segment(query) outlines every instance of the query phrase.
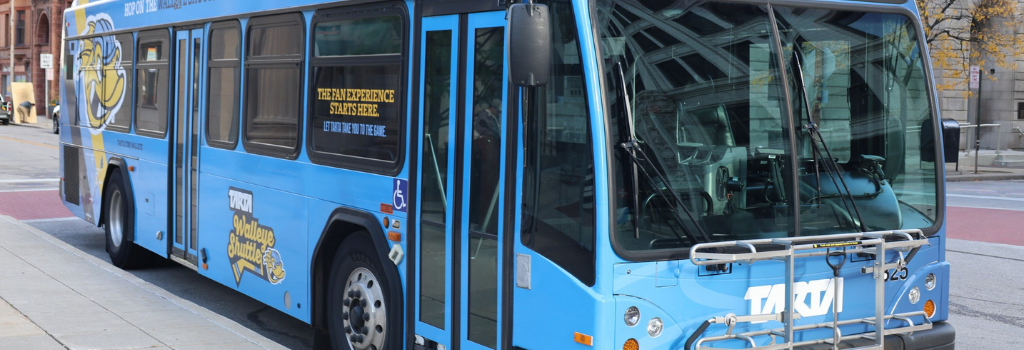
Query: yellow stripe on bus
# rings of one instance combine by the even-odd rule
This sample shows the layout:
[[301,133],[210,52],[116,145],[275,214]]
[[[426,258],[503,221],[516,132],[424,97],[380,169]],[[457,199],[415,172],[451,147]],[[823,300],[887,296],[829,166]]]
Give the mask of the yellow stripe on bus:
[[[97,188],[99,188],[102,194],[102,185],[105,179],[105,170],[106,164],[105,150],[102,133],[93,133],[90,131],[92,142],[92,147],[95,151],[94,155],[95,167],[97,174]],[[86,29],[87,16],[84,8],[81,8],[75,11],[76,28],[77,32],[73,34],[80,34]],[[83,6],[88,4],[90,0],[79,0],[78,5]]]

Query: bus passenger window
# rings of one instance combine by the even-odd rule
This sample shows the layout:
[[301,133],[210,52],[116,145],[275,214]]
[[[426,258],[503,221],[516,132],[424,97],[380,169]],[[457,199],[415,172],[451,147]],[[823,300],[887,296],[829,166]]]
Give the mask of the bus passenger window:
[[90,105],[81,125],[96,129],[107,129],[120,132],[128,132],[131,124],[131,81],[134,40],[131,33],[117,35],[109,34],[82,39],[80,52],[75,53],[79,66],[76,72],[85,89],[79,93],[87,94],[85,104]]
[[169,38],[168,30],[160,29],[139,33],[139,58],[136,67],[136,74],[138,81],[136,93],[136,132],[141,135],[163,138],[167,129],[168,112],[169,72],[167,55]]
[[336,10],[323,11],[314,19],[313,30],[312,82],[314,90],[310,92],[309,131],[311,158],[314,162],[384,173],[395,172],[399,167],[405,115],[402,101],[404,62],[404,37],[406,21],[398,10],[391,9],[376,17],[339,18]]
[[298,152],[300,121],[301,71],[303,52],[303,23],[300,14],[289,14],[256,18],[251,21],[248,29],[245,95],[245,146],[247,150],[254,153],[295,159]]
[[76,54],[77,48],[81,45],[79,40],[69,40],[65,42],[64,83],[64,88],[66,92],[66,99],[62,108],[61,114],[67,117],[70,124],[75,125],[79,124],[78,113],[78,104],[79,92],[75,83],[76,75],[78,71],[76,67]]
[[130,33],[126,33],[111,37],[105,37],[116,41],[117,46],[121,48],[121,57],[120,61],[107,63],[104,62],[103,74],[103,90],[119,94],[122,96],[115,107],[111,108],[112,118],[108,125],[111,130],[125,132],[131,129],[131,96],[132,82],[131,77],[132,71],[132,59],[135,53],[135,39]]
[[239,94],[240,62],[240,24],[235,20],[215,23],[211,26],[209,68],[209,97],[207,125],[207,140],[211,146],[228,149],[234,149],[237,144],[238,136]]

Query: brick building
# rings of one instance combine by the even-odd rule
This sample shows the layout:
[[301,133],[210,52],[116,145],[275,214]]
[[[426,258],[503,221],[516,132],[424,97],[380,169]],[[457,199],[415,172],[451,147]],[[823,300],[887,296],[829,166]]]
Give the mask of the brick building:
[[[0,91],[4,96],[10,97],[10,82],[34,82],[35,100],[38,115],[46,115],[46,89],[49,89],[50,100],[57,100],[59,88],[56,69],[53,72],[54,76],[47,87],[46,80],[46,71],[40,67],[40,54],[53,54],[55,67],[59,66],[61,27],[64,9],[72,4],[70,0],[0,0],[0,15],[3,21],[0,27]],[[11,51],[12,44],[14,57],[12,68]],[[11,1],[14,2],[13,14],[11,8]]]

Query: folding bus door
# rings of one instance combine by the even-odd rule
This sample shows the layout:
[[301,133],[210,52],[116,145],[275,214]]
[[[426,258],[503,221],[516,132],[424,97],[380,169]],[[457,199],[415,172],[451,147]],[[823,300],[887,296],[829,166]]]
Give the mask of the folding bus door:
[[173,130],[172,185],[173,191],[172,202],[172,258],[193,265],[197,265],[197,255],[198,179],[199,133],[201,122],[199,118],[200,113],[201,78],[205,61],[201,58],[204,38],[202,28],[176,30],[173,43],[175,84],[172,104],[174,108]]
[[504,11],[426,17],[422,20],[420,68],[420,157],[418,206],[420,239],[417,265],[415,327],[417,338],[453,349],[498,349],[501,343],[501,258],[504,214],[503,172],[505,161],[505,109],[507,77],[504,61]]

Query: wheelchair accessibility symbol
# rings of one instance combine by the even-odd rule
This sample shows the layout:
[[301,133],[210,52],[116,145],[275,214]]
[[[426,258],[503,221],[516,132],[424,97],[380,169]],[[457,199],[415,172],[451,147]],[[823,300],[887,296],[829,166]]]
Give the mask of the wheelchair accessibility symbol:
[[394,184],[393,195],[393,210],[401,212],[407,212],[408,202],[407,181],[400,179],[396,179]]

